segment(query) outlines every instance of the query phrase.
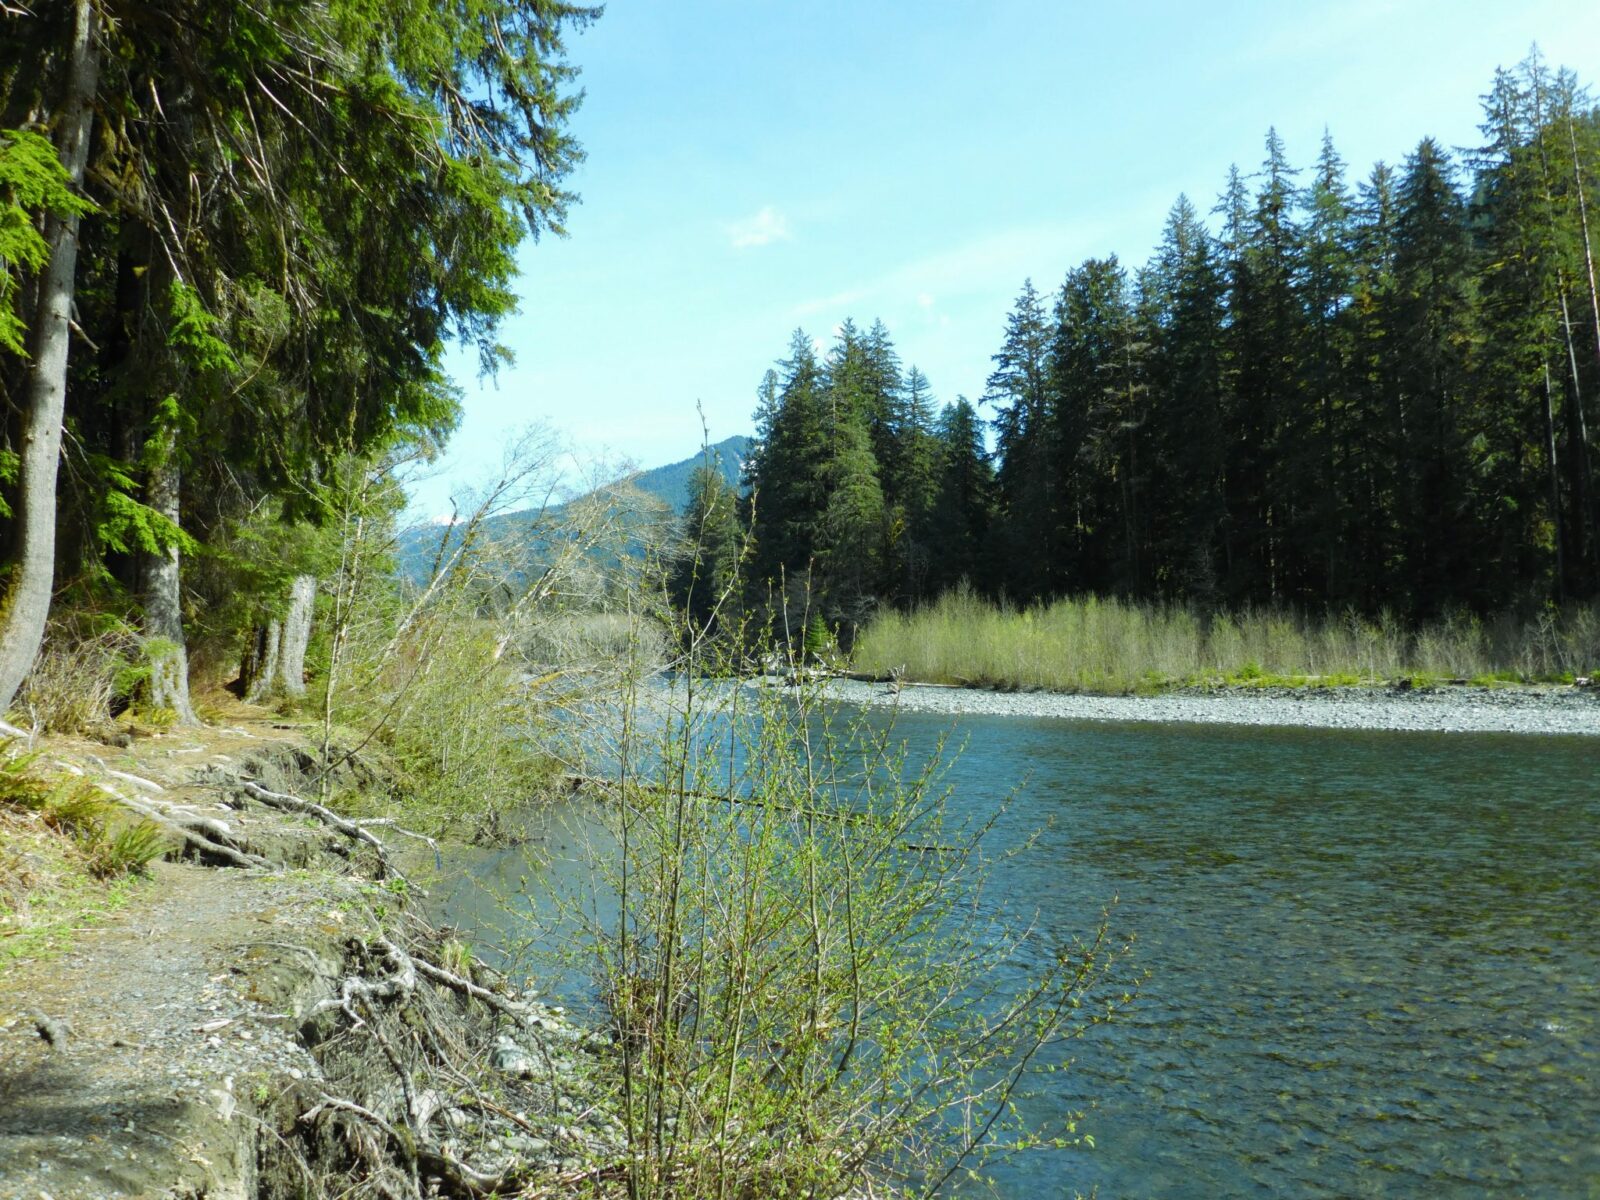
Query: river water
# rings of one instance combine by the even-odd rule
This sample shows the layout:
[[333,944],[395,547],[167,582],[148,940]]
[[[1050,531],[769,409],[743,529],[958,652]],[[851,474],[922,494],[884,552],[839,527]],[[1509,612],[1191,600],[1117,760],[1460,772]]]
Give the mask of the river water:
[[[1106,1196],[1600,1196],[1600,739],[1077,722],[973,715],[954,727],[964,749],[948,775],[960,804],[989,810],[1015,790],[997,837],[1016,842],[1043,830],[1035,849],[999,864],[998,887],[1037,904],[1044,927],[1063,938],[1088,932],[1114,896],[1114,929],[1136,935],[1135,957],[1148,976],[1137,1004],[1120,1020],[1072,1044],[1072,1069],[1043,1078],[1023,1100],[1024,1111],[1042,1116],[1080,1108],[1094,1147],[1031,1154],[991,1170],[995,1192],[1008,1200],[1090,1193]],[[486,857],[446,902],[449,916],[468,927],[483,919],[482,895],[514,890],[517,876],[538,873],[518,851]],[[950,718],[901,713],[895,725],[916,758],[952,729]]]

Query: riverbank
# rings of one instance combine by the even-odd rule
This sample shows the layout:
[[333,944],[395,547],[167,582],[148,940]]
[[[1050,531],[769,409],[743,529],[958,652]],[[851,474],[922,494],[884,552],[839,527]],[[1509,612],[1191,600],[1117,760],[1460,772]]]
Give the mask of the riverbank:
[[985,715],[1109,722],[1189,723],[1403,731],[1600,736],[1600,689],[1561,685],[1521,687],[1439,686],[1401,690],[1391,687],[1264,688],[1240,687],[1178,690],[1155,696],[1109,696],[1038,691],[1005,692],[948,686],[892,685],[833,680],[826,684],[830,695],[842,701],[945,716]]
[[[405,860],[391,824],[358,826],[285,799],[317,794],[306,733],[262,710],[237,704],[213,727],[40,741],[34,765],[42,772],[114,791],[162,823],[169,855],[121,890],[114,910],[85,889],[71,918],[41,936],[27,898],[0,914],[0,935],[21,951],[0,958],[0,1199],[143,1197],[273,1198],[324,1194],[323,1181],[339,1180],[339,1194],[420,1194],[430,1179],[459,1194],[538,1182],[556,1189],[579,1185],[599,1160],[614,1161],[617,1131],[605,1098],[609,1039],[568,1024],[559,1011],[513,989],[443,930],[432,928],[415,903],[434,855]],[[347,776],[343,787],[374,786]]]

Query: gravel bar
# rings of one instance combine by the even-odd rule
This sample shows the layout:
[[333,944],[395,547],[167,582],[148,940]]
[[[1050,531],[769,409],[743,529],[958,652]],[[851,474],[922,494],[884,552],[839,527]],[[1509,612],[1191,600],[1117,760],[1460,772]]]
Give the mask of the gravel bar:
[[1092,721],[1220,724],[1433,732],[1600,736],[1600,688],[1548,687],[1485,688],[1456,686],[1400,691],[1392,688],[1224,689],[1174,692],[1152,697],[1083,695],[1046,692],[1012,692],[907,684],[898,692],[886,685],[834,680],[827,684],[829,694],[842,701],[941,715],[988,715]]

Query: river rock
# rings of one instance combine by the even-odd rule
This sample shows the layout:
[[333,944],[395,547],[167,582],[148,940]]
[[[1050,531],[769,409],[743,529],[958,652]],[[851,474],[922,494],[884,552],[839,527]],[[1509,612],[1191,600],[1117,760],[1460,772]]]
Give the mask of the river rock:
[[537,1073],[540,1064],[537,1059],[508,1035],[502,1034],[495,1041],[491,1050],[490,1061],[494,1068],[504,1073],[522,1078],[531,1078]]

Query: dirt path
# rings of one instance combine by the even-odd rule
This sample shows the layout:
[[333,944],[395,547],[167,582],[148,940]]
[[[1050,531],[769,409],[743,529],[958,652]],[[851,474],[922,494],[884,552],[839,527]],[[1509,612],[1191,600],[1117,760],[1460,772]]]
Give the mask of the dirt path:
[[[340,896],[354,897],[358,883],[320,871],[244,871],[162,861],[120,912],[80,934],[61,956],[12,966],[0,978],[0,1200],[138,1196],[252,1197],[257,1137],[269,1125],[258,1119],[290,1081],[316,1072],[310,1056],[294,1039],[302,1016],[338,975],[349,920]],[[156,801],[220,819],[281,861],[309,860],[326,833],[266,812],[237,813],[220,805],[220,790],[194,781],[204,770],[289,744],[296,735],[245,712],[232,728],[189,732],[118,749],[81,742],[46,745],[45,766],[69,763]],[[107,774],[120,771],[155,787]]]

